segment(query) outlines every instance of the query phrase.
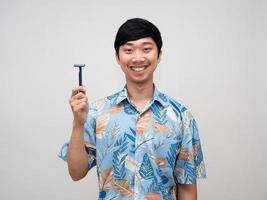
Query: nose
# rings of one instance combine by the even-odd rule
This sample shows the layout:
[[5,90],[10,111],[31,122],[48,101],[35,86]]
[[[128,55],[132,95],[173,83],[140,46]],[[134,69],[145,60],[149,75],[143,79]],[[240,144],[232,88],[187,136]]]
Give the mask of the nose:
[[134,53],[132,60],[133,64],[134,63],[144,62],[145,60],[145,59],[142,52],[140,50],[136,50]]

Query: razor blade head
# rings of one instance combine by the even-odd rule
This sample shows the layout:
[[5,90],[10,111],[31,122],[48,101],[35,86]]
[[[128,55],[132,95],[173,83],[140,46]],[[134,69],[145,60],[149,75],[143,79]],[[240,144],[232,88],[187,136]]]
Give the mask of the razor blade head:
[[79,67],[77,68],[85,67],[85,64],[74,64],[74,67]]

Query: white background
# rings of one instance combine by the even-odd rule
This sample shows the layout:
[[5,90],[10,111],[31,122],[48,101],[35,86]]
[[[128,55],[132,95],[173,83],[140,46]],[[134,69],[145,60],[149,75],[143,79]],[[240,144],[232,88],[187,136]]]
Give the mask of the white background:
[[73,200],[98,199],[98,189],[95,169],[88,173],[86,178],[78,182],[73,182],[68,174],[66,163],[60,160],[57,156],[62,144],[70,138],[72,114],[68,104],[71,88],[77,84],[78,71],[72,67],[74,63],[84,63],[88,66],[84,70],[84,82],[88,89],[88,98],[92,101],[111,94],[121,89],[124,85],[124,76],[115,60],[113,44],[117,29],[126,19],[136,17],[146,18],[159,27],[163,38],[163,57],[155,75],[155,83],[161,91],[183,102],[191,111],[198,122],[206,165],[208,178],[198,182],[199,200],[246,200],[253,199],[262,200],[267,199],[267,174],[266,170],[267,160],[266,152],[267,136],[266,122],[267,118],[267,93],[266,89],[267,45],[266,29],[267,11],[267,4],[265,0],[236,0],[168,1],[142,0],[128,1],[116,0],[110,1],[75,0],[71,1],[49,0],[0,0],[0,91],[1,95],[0,102],[0,200],[26,199],[31,200]]

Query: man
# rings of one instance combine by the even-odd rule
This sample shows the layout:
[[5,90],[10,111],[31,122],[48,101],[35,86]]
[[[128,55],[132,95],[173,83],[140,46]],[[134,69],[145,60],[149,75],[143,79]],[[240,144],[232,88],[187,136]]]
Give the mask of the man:
[[125,75],[126,85],[122,90],[112,95],[88,105],[85,87],[73,87],[70,103],[74,117],[72,134],[69,142],[63,146],[59,155],[63,159],[67,161],[70,175],[75,182],[82,179],[92,167],[97,166],[99,185],[99,199],[119,199],[154,200],[163,199],[196,200],[197,196],[196,178],[202,178],[206,177],[201,147],[196,122],[190,113],[183,105],[172,98],[160,92],[153,83],[153,73],[161,59],[162,53],[161,49],[162,45],[161,35],[157,27],[148,21],[140,18],[134,18],[126,21],[118,30],[114,44],[117,61]]

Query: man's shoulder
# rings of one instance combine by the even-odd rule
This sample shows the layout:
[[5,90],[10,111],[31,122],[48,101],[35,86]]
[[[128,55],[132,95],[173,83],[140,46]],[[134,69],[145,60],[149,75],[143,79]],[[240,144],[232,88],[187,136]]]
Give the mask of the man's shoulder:
[[188,109],[186,107],[179,99],[177,99],[175,98],[165,94],[165,95],[168,100],[169,105],[175,109],[180,111],[183,112]]
[[180,100],[168,95],[164,93],[160,92],[160,94],[164,99],[165,97],[165,102],[166,100],[168,105],[167,109],[171,109],[176,115],[179,118],[184,118],[182,117],[188,113],[190,113],[187,107]]
[[116,101],[119,96],[121,92],[122,91],[119,91],[117,92],[102,98],[100,98],[96,100],[91,102],[89,105],[90,108],[98,111],[105,109],[107,109],[115,105],[113,104],[116,104]]

